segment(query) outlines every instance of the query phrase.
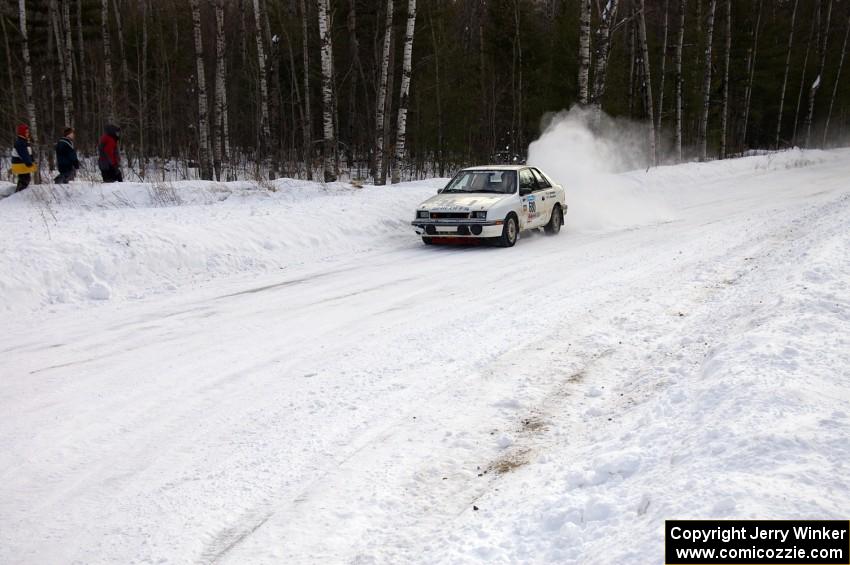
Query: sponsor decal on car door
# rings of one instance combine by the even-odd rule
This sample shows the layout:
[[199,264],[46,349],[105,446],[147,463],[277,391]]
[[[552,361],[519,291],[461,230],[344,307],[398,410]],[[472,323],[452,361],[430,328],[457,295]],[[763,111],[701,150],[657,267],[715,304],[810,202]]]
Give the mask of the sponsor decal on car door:
[[523,194],[522,198],[523,208],[522,229],[532,228],[538,222],[540,215],[539,205],[542,203],[539,196],[537,184],[530,170],[522,168],[519,172],[519,177],[520,193]]
[[536,169],[532,168],[529,170],[533,173],[538,189],[536,193],[538,202],[537,206],[538,216],[536,226],[542,226],[549,222],[554,205],[557,200],[557,193],[551,185],[541,173]]

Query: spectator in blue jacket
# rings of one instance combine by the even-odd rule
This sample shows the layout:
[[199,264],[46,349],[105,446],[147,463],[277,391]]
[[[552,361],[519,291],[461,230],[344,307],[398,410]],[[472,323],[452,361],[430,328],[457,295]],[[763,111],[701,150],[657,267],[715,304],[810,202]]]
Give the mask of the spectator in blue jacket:
[[66,184],[75,179],[76,173],[80,166],[74,143],[75,141],[75,130],[69,127],[65,129],[63,137],[58,140],[56,147],[57,167],[59,174],[54,181],[57,184]]
[[31,173],[35,171],[30,142],[30,132],[29,127],[25,124],[20,124],[17,128],[17,135],[12,152],[12,166],[13,172],[18,176],[16,192],[26,189],[30,183],[31,179]]

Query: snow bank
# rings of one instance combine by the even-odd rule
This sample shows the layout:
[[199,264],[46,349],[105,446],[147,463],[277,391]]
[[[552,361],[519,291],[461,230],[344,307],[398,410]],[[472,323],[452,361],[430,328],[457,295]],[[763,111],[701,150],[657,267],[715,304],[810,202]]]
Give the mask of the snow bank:
[[113,185],[76,183],[63,187],[46,185],[34,187],[0,201],[0,222],[4,232],[0,242],[0,293],[4,297],[0,311],[12,312],[49,305],[94,300],[136,298],[229,275],[266,272],[370,249],[374,246],[416,244],[409,227],[414,203],[434,193],[443,181],[414,182],[390,187],[366,187],[359,189],[340,184],[323,185],[291,180],[280,180],[261,187],[249,182],[223,183],[192,181],[157,184],[122,183]]

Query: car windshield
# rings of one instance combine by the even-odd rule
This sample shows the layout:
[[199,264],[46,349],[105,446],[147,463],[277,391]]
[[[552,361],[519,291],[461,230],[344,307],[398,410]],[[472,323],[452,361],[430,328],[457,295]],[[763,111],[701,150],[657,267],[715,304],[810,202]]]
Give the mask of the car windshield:
[[509,170],[465,170],[458,173],[443,190],[444,193],[486,193],[509,194],[514,193],[516,189],[516,172]]

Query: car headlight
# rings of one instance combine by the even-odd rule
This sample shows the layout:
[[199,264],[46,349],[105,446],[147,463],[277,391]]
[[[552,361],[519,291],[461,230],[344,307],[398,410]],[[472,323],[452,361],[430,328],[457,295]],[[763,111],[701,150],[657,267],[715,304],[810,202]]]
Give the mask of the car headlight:
[[487,218],[487,212],[485,211],[476,211],[478,212],[474,212],[473,218],[478,219],[482,219],[482,220]]
[[417,212],[417,217],[421,219],[426,219],[430,218],[430,213],[426,210],[421,210]]

